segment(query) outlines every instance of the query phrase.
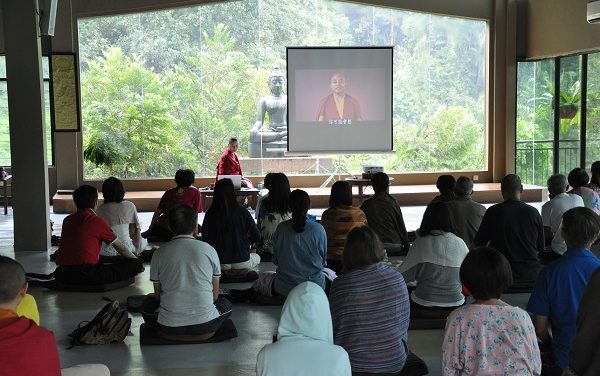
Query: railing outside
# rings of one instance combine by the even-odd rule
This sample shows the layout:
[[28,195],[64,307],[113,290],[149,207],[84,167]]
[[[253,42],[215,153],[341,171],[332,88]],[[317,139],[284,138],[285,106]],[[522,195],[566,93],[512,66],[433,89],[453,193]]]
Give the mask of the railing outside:
[[[516,173],[521,177],[523,184],[534,184],[544,186],[549,176],[553,174],[553,152],[554,140],[537,140],[535,141],[516,141]],[[579,152],[580,154],[579,140],[567,139],[569,140],[560,140],[558,152],[559,172],[566,174],[572,169],[579,166]]]

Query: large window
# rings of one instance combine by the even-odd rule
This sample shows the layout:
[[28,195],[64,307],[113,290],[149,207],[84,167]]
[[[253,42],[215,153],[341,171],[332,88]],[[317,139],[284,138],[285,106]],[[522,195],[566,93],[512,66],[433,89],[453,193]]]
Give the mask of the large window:
[[[11,152],[9,124],[8,99],[5,58],[4,56],[0,56],[0,166],[11,166]],[[53,163],[52,142],[50,102],[50,98],[49,89],[50,85],[49,70],[49,61],[47,56],[42,57],[43,77],[44,90],[45,112],[46,135],[47,149],[47,158],[49,166]]]
[[[486,88],[488,27],[486,21],[434,15],[334,1],[253,0],[230,2],[134,14],[78,19],[84,150],[84,178],[91,179],[112,175],[127,178],[171,177],[177,167],[190,166],[200,175],[213,175],[218,158],[230,137],[238,136],[241,146],[237,154],[247,159],[250,130],[255,122],[257,101],[269,92],[266,79],[274,66],[285,70],[285,46],[356,46],[395,45],[393,90],[394,154],[346,155],[316,159],[312,168],[297,164],[290,158],[283,157],[279,169],[289,173],[322,173],[333,167],[357,173],[364,164],[381,164],[389,172],[407,172],[469,170],[487,170],[486,125]],[[247,174],[265,174],[265,160],[255,160]]]
[[600,113],[598,109],[600,102],[600,54],[585,54],[535,61],[518,63],[517,94],[517,114],[516,171],[525,183],[545,185],[547,178],[555,172],[567,175],[573,168],[582,167],[589,169],[592,162],[600,159]]

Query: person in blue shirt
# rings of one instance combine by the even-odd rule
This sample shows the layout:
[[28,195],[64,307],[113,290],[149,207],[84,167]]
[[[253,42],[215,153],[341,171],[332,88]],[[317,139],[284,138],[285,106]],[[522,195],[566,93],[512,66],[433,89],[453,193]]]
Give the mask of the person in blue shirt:
[[576,320],[579,303],[590,277],[600,266],[600,260],[590,251],[590,247],[600,234],[600,219],[591,209],[580,207],[568,210],[563,214],[562,225],[562,234],[567,246],[567,252],[558,260],[544,267],[539,274],[527,306],[527,311],[533,314],[533,323],[538,337],[541,342],[543,369],[542,374],[559,375],[562,370],[568,366],[570,345],[576,334]]

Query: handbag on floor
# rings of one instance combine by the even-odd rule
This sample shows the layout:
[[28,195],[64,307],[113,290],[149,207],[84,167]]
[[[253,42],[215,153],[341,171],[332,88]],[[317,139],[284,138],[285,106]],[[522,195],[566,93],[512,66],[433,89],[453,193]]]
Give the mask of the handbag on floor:
[[69,335],[72,347],[79,345],[95,345],[108,344],[116,342],[122,342],[129,333],[131,325],[131,319],[127,311],[121,308],[118,301],[114,301],[107,298],[102,298],[108,302],[90,322],[81,322],[75,330]]

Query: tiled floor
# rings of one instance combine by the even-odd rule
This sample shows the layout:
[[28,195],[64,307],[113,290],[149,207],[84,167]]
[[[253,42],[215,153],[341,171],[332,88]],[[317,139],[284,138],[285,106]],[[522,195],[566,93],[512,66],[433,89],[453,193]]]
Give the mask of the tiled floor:
[[[75,328],[79,322],[91,319],[104,302],[100,299],[104,296],[124,301],[128,295],[145,294],[153,291],[149,278],[149,266],[145,272],[138,276],[134,285],[113,292],[101,293],[83,293],[55,292],[36,287],[29,289],[36,299],[40,310],[42,325],[55,333],[62,365],[69,366],[80,363],[105,363],[114,375],[170,375],[174,376],[193,375],[253,375],[257,353],[266,344],[270,343],[275,332],[280,314],[280,307],[269,307],[249,305],[235,305],[232,318],[239,332],[239,337],[223,343],[199,345],[165,346],[140,346],[138,335],[142,317],[133,313],[132,335],[126,339],[125,343],[101,346],[86,346],[67,349],[69,343],[67,334]],[[415,330],[409,332],[409,348],[426,361],[432,375],[440,375],[440,346],[442,338],[442,330]],[[49,273],[56,267],[48,258],[49,252],[18,253],[16,257],[25,267],[28,272]],[[0,254],[14,257],[13,246],[12,210],[8,216],[0,215]],[[424,208],[423,206],[403,207],[407,228],[412,231],[418,227]],[[54,224],[54,234],[59,235],[64,215],[50,214]],[[522,307],[526,302],[527,294],[511,295],[509,301]],[[150,221],[151,213],[140,213],[143,230]],[[272,263],[262,263],[261,270],[273,270]],[[223,287],[246,287],[248,283]],[[323,210],[314,210],[311,214],[320,214]]]

